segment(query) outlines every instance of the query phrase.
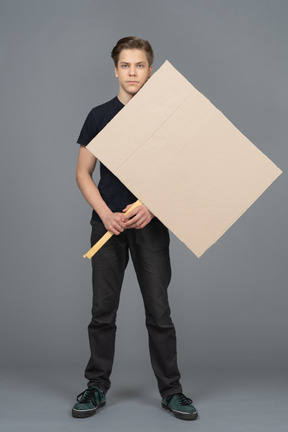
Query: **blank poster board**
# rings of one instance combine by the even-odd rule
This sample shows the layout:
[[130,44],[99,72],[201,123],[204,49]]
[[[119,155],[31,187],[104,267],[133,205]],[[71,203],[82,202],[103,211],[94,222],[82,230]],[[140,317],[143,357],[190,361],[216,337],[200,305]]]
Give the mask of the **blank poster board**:
[[131,100],[86,147],[121,180],[129,190],[149,208],[198,258],[225,233],[229,228],[251,205],[281,173],[280,169],[258,149],[202,94],[189,83],[167,60]]

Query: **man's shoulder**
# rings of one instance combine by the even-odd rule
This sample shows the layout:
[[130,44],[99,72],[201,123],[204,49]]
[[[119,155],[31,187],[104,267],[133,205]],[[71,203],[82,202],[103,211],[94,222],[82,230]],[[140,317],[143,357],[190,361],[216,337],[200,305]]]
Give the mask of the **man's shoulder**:
[[120,110],[123,106],[117,97],[116,97],[91,109],[85,121],[79,136],[77,143],[83,145],[87,145],[106,125]]
[[93,108],[90,112],[88,116],[89,121],[87,121],[95,126],[92,126],[96,128],[99,133],[113,117],[122,109],[124,105],[120,101],[117,96],[112,99],[104,103]]
[[117,96],[112,99],[106,102],[96,106],[93,109],[92,107],[91,113],[95,115],[104,114],[108,111],[109,111],[121,105],[121,103],[118,98]]

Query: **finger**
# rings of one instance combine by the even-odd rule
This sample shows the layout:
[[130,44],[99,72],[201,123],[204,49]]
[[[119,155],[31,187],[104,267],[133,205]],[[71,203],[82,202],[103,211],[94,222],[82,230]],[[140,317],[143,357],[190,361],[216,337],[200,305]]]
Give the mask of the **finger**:
[[124,231],[124,227],[123,227],[119,224],[114,222],[114,223],[107,228],[107,230],[111,232],[116,235],[118,235],[122,232]]
[[131,208],[132,204],[130,204],[126,206],[125,209],[122,210],[123,213],[127,212],[130,208]]
[[122,217],[126,224],[126,222],[132,220],[130,219],[134,219],[137,220],[135,219],[138,215],[139,217],[141,216],[141,212],[140,212],[139,208],[135,208],[137,209],[134,209],[130,212]]
[[139,224],[138,225],[136,229],[142,229],[150,222],[146,220],[144,221],[143,221]]
[[134,222],[132,226],[131,224],[128,228],[142,229],[143,228],[151,221],[146,218],[144,219],[142,218]]
[[118,222],[115,226],[118,231],[123,232],[125,228],[125,225],[123,221],[121,219],[121,222]]
[[138,225],[140,220],[140,216],[137,216],[137,215],[133,217],[132,218],[127,220],[125,223],[125,228],[129,228],[133,227],[133,228]]
[[112,234],[117,236],[118,234],[119,236],[120,232],[116,230],[116,229],[112,227],[113,228],[108,229],[108,231],[112,233]]

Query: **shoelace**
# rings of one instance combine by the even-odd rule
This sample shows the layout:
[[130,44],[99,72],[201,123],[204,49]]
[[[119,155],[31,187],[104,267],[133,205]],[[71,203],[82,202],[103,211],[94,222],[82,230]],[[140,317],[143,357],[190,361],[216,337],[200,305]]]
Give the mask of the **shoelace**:
[[167,403],[169,404],[171,400],[173,397],[177,397],[178,401],[181,406],[190,405],[191,405],[193,401],[185,396],[183,393],[176,393],[178,394],[171,395],[167,397]]
[[85,404],[91,401],[96,408],[97,404],[97,395],[99,399],[99,404],[101,400],[101,398],[100,391],[96,388],[91,387],[85,390],[77,396],[77,401]]

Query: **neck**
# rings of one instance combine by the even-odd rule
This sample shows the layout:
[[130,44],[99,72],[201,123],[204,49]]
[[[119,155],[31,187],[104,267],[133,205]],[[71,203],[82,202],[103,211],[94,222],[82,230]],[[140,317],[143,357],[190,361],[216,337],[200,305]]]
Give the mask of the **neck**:
[[118,94],[118,96],[117,96],[121,103],[125,105],[132,99],[133,95],[128,94],[124,92],[121,92],[121,88]]

